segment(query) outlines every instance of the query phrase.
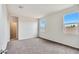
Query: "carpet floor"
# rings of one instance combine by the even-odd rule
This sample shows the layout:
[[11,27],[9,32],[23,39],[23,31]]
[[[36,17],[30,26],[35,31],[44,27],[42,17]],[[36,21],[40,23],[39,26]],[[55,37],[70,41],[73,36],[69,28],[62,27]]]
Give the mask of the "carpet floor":
[[19,40],[14,40],[9,42],[7,46],[7,51],[8,49],[7,54],[78,54],[79,52],[79,50],[78,50],[65,46],[55,43],[42,39],[38,38],[31,38],[33,39]]

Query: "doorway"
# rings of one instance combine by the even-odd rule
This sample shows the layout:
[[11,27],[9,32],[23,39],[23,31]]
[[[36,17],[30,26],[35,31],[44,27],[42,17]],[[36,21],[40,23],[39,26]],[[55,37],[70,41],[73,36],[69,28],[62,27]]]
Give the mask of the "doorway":
[[18,40],[18,18],[13,16],[12,15],[10,22],[10,39],[13,40]]

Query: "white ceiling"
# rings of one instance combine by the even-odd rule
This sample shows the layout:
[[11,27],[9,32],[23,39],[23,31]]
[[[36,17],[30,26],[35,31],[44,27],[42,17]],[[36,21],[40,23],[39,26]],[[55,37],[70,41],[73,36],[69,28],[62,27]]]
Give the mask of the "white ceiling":
[[[11,15],[16,16],[23,16],[32,17],[39,18],[45,16],[50,13],[56,12],[70,7],[74,5],[68,4],[9,4],[8,6],[7,4],[8,10],[8,11]],[[19,8],[19,6],[22,6],[24,8]]]

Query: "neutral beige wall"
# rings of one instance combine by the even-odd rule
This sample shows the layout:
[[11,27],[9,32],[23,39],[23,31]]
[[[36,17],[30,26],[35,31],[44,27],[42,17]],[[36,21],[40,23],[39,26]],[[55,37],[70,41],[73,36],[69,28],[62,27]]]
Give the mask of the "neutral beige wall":
[[6,5],[4,5],[0,4],[0,49],[1,49],[5,50],[8,42],[9,40],[9,29],[8,16]]
[[22,17],[19,17],[18,25],[19,23],[18,29],[19,27],[18,32],[18,36],[19,40],[21,40],[31,38],[37,37],[37,20],[32,18],[26,17],[20,16]]
[[79,12],[79,6],[75,6],[58,12],[52,13],[44,17],[46,19],[47,23],[46,29],[45,32],[40,32],[39,30],[39,36],[45,38],[49,40],[58,42],[68,45],[78,48],[79,48],[79,35],[71,34],[65,34],[63,31],[63,18],[64,14],[71,12]]

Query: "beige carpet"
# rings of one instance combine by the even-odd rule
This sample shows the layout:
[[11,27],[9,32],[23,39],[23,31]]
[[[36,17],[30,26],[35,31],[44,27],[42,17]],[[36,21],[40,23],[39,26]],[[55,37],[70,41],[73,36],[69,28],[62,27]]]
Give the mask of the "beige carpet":
[[17,40],[11,41],[8,43],[7,50],[8,50],[7,54],[75,54],[79,53],[79,50],[78,50],[71,48],[61,45],[55,43],[45,40],[38,38],[33,38],[31,39],[21,40]]

